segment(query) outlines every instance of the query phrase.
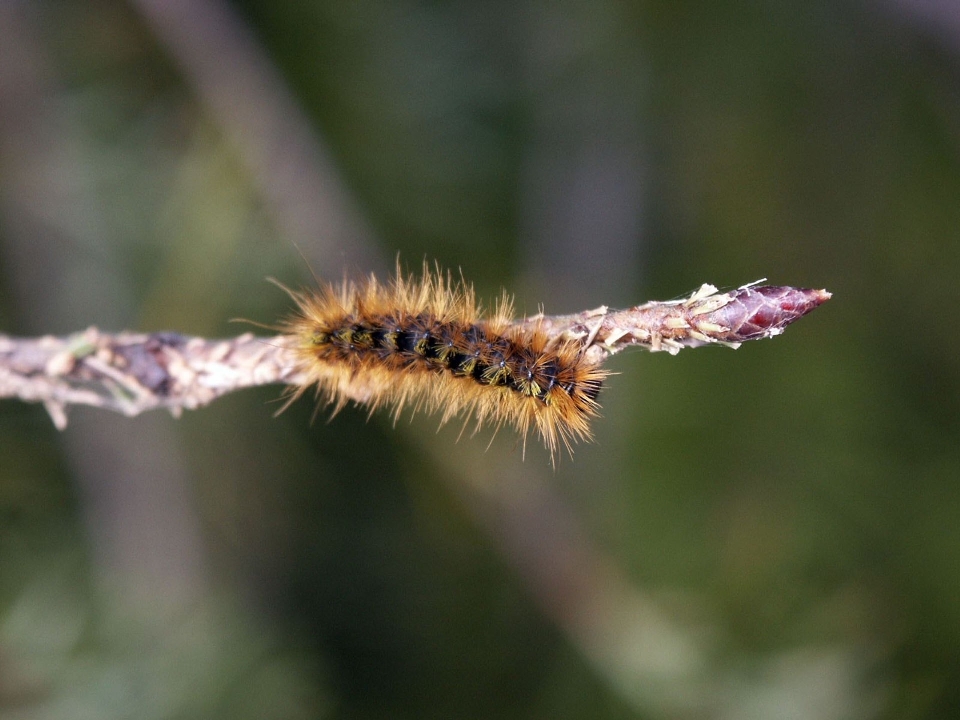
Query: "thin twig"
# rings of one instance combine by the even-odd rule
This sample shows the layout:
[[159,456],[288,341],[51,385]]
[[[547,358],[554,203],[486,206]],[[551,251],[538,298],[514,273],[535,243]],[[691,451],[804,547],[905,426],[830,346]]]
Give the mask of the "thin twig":
[[156,408],[166,407],[177,416],[182,410],[200,408],[227,393],[244,388],[277,383],[296,383],[297,377],[284,346],[285,338],[258,338],[251,334],[223,340],[211,340],[172,333],[105,333],[92,326],[84,332],[64,337],[16,338],[0,335],[0,397],[16,397],[28,402],[43,402],[57,427],[63,429],[66,425],[65,407],[77,404],[99,407],[131,416]]
[[675,354],[684,348],[715,344],[736,348],[743,342],[773,337],[782,333],[786,327],[828,300],[832,295],[824,290],[796,288],[785,286],[760,286],[755,282],[721,294],[714,285],[704,284],[688,298],[669,301],[654,301],[628,309],[612,311],[605,307],[572,315],[528,318],[525,322],[538,321],[549,334],[564,334],[584,337],[587,352],[596,363],[628,347],[641,346],[653,352],[664,351]]
[[[226,393],[248,387],[280,383],[294,386],[302,381],[287,335],[263,338],[248,333],[232,339],[210,340],[167,332],[150,334],[104,333],[93,327],[83,332],[65,337],[17,338],[0,335],[0,396],[43,403],[58,428],[66,427],[66,407],[77,404],[95,406],[132,416],[161,406],[175,413],[204,406]],[[631,345],[674,354],[683,348],[716,343],[737,348],[741,342],[777,336],[789,325],[831,297],[825,290],[749,285],[721,294],[714,286],[705,285],[687,299],[650,303],[614,312],[605,307],[565,316],[539,316],[518,320],[518,324],[538,323],[549,336],[581,338],[585,353],[596,363]]]

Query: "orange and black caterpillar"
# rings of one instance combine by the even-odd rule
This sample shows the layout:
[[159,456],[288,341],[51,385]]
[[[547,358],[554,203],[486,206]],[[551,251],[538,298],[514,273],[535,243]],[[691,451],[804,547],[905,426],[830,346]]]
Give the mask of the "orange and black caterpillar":
[[441,413],[441,423],[461,414],[474,418],[478,428],[487,422],[498,428],[505,423],[515,425],[523,438],[534,427],[553,457],[561,444],[570,450],[571,441],[590,439],[589,421],[599,413],[597,398],[608,372],[585,358],[583,340],[546,335],[537,322],[516,323],[512,319],[512,299],[505,293],[486,317],[471,286],[425,264],[421,277],[404,276],[400,271],[385,285],[372,276],[363,281],[321,286],[318,291],[289,292],[300,309],[281,326],[289,338],[305,383],[292,389],[294,399],[314,385],[319,398],[338,412],[349,400],[369,406],[371,412],[382,406],[392,407],[395,419],[406,406]]

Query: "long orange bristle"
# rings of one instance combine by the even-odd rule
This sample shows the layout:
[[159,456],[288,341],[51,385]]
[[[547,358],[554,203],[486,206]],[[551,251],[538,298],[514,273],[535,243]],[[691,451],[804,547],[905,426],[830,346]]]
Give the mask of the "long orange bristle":
[[589,421],[600,411],[596,398],[608,373],[584,358],[582,342],[572,339],[550,338],[535,323],[513,324],[511,298],[505,294],[486,317],[471,286],[425,264],[421,277],[398,274],[385,285],[372,276],[362,282],[325,285],[315,291],[290,292],[300,311],[281,326],[290,337],[305,384],[292,389],[295,398],[315,386],[320,400],[338,412],[351,400],[374,409],[390,407],[395,418],[407,407],[441,415],[441,423],[460,415],[474,418],[477,426],[512,424],[524,438],[534,428],[554,458],[561,444],[571,451],[571,441],[590,439]]

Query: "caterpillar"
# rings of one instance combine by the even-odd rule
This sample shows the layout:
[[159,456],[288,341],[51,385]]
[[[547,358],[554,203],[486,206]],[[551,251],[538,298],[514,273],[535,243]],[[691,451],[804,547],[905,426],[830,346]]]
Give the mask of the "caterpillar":
[[385,284],[372,275],[359,283],[321,284],[319,289],[297,292],[281,286],[297,304],[298,311],[283,322],[280,330],[285,333],[304,382],[290,389],[291,402],[313,387],[320,401],[336,414],[350,401],[367,406],[371,414],[381,407],[390,407],[395,422],[405,407],[440,414],[441,425],[459,415],[474,419],[476,427],[513,425],[525,443],[530,430],[537,432],[554,460],[561,445],[572,454],[572,442],[591,439],[590,421],[599,414],[598,396],[609,373],[585,353],[582,338],[548,334],[538,321],[513,322],[513,299],[505,292],[487,315],[470,284],[425,263],[421,276],[403,275],[398,263],[396,275]]

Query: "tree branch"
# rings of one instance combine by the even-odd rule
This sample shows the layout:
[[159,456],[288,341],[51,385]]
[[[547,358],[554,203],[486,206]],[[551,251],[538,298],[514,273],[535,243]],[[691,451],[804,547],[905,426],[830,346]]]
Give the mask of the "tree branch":
[[[66,407],[75,404],[95,406],[132,416],[162,406],[177,415],[184,409],[198,409],[224,394],[244,388],[272,384],[297,385],[303,379],[290,350],[290,336],[258,337],[248,333],[231,339],[211,340],[167,332],[147,334],[104,333],[93,327],[67,337],[16,338],[0,334],[0,398],[15,397],[26,402],[43,402],[58,429],[66,427]],[[588,358],[597,363],[631,345],[676,354],[680,349],[715,343],[737,348],[742,342],[771,337],[830,298],[828,291],[751,284],[723,294],[707,284],[686,299],[650,303],[614,312],[605,307],[565,316],[536,316],[516,321],[520,324],[538,323],[549,336],[581,339]]]

